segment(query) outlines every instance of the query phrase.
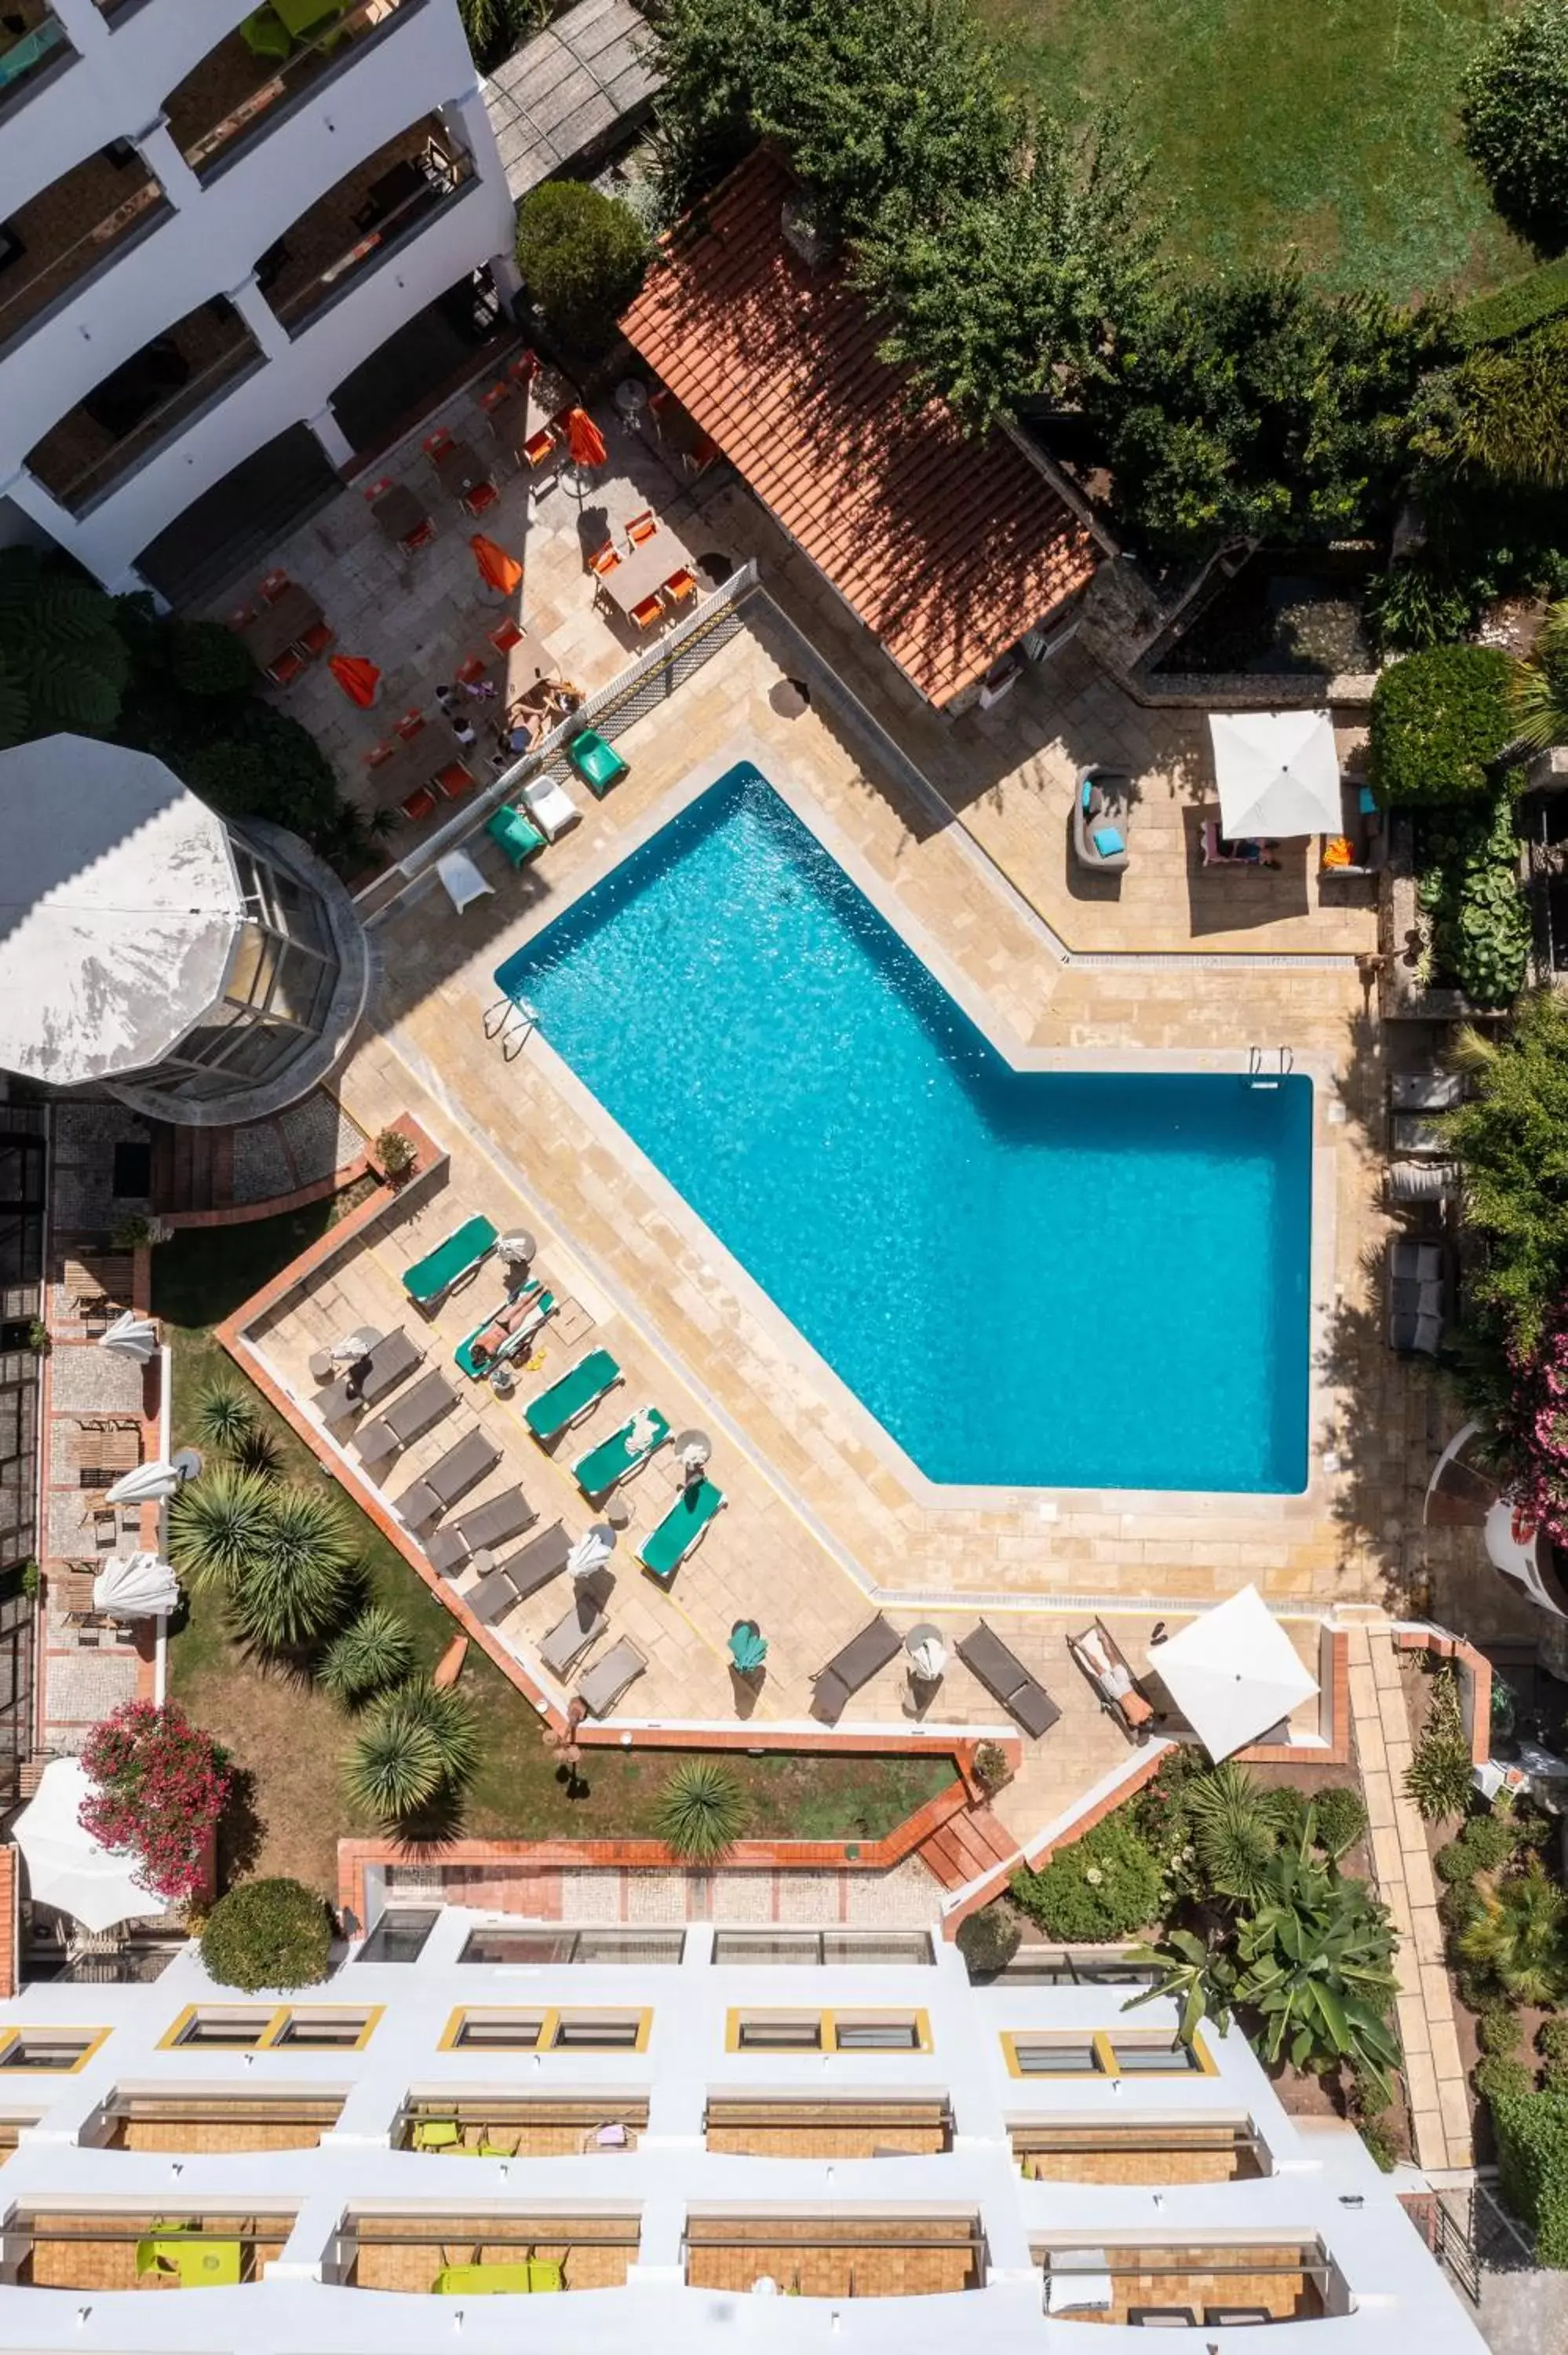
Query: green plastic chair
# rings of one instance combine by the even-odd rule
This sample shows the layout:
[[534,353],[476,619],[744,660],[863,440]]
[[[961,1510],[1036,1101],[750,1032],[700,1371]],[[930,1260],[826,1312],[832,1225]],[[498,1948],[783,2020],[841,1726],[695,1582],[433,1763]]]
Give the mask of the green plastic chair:
[[629,764],[597,730],[585,730],[567,746],[567,757],[573,768],[598,798],[601,798],[621,779],[629,773]]
[[428,1255],[405,1272],[402,1280],[408,1296],[418,1305],[430,1305],[465,1275],[479,1267],[495,1245],[498,1231],[485,1216],[472,1217]]
[[728,1648],[733,1665],[739,1673],[747,1675],[754,1674],[763,1667],[768,1654],[768,1642],[752,1622],[738,1622],[728,1638]]
[[417,2123],[413,2138],[415,2149],[426,2151],[438,2151],[455,2147],[461,2139],[460,2124],[455,2120],[429,2120]]
[[629,1439],[640,1417],[634,1416],[583,1457],[573,1466],[573,1475],[584,1495],[590,1497],[603,1496],[646,1462],[669,1435],[669,1423],[657,1409],[650,1407],[645,1411],[652,1428],[647,1443],[633,1449]]
[[534,1436],[545,1444],[556,1439],[622,1379],[620,1367],[607,1349],[596,1348],[588,1353],[557,1380],[524,1407],[524,1419]]
[[291,56],[294,45],[293,38],[287,26],[271,5],[262,5],[241,22],[239,28],[241,37],[253,55],[264,60],[281,60]]
[[533,2293],[561,2292],[565,2289],[564,2273],[560,2265],[552,2262],[534,2259],[528,2261],[529,2287]]
[[435,2294],[462,2296],[528,2293],[532,2288],[530,2260],[476,2263],[442,2267],[436,2277]]
[[546,847],[546,838],[522,810],[509,805],[499,810],[487,821],[484,831],[502,849],[514,868],[518,868]]
[[711,1482],[704,1478],[683,1488],[674,1506],[636,1550],[636,1558],[648,1573],[666,1584],[700,1540],[726,1500],[722,1492]]

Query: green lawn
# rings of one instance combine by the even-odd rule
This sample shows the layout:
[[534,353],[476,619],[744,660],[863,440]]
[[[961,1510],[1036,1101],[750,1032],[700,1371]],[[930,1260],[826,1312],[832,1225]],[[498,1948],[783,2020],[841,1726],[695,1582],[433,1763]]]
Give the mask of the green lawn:
[[1304,265],[1338,289],[1377,288],[1402,301],[1426,292],[1478,293],[1527,264],[1531,257],[1499,224],[1457,142],[1454,96],[1464,67],[1487,29],[1508,13],[1507,0],[979,0],[1015,85],[1058,109],[1123,100],[1134,134],[1154,156],[1151,194],[1174,205],[1171,249],[1212,268],[1285,258],[1294,248]]
[[[351,1721],[308,1680],[257,1665],[228,1639],[220,1605],[209,1595],[193,1595],[186,1622],[170,1643],[171,1693],[232,1750],[247,1795],[226,1842],[226,1870],[288,1870],[332,1892],[337,1837],[374,1828],[353,1817],[340,1793],[340,1772]],[[532,1710],[481,1649],[471,1647],[461,1680],[486,1732],[484,1757],[461,1828],[467,1834],[514,1838],[651,1834],[659,1795],[673,1762],[670,1753],[609,1751],[585,1754],[586,1795],[568,1798]],[[217,1377],[251,1387],[212,1337],[211,1328],[333,1221],[334,1209],[319,1205],[302,1214],[228,1230],[183,1232],[154,1253],[154,1310],[164,1320],[174,1351],[173,1433],[176,1445],[190,1438],[200,1391]],[[952,1762],[943,1758],[772,1755],[730,1761],[746,1791],[749,1833],[853,1840],[883,1835],[951,1780]],[[409,1624],[422,1665],[433,1666],[456,1633],[454,1621],[395,1549],[353,1505],[368,1585]],[[321,1479],[319,1461],[256,1391],[258,1417],[277,1436],[287,1477]]]

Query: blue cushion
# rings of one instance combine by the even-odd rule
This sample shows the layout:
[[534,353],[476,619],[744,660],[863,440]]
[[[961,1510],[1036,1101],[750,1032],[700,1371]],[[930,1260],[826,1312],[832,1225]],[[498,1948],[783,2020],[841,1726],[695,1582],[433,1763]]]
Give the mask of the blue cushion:
[[1081,789],[1081,806],[1086,813],[1090,811],[1094,791],[1094,783],[1092,779],[1086,778]]
[[1363,786],[1360,789],[1358,805],[1360,814],[1367,816],[1378,815],[1378,803],[1374,793],[1370,786]]
[[1110,858],[1120,854],[1125,848],[1122,834],[1116,827],[1105,826],[1097,829],[1092,837],[1095,849],[1103,858]]

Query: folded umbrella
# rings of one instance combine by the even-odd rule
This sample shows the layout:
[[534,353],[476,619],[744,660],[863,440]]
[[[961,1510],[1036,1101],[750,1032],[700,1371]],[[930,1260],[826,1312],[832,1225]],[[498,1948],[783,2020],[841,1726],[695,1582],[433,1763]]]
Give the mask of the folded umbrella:
[[594,1523],[570,1548],[567,1566],[574,1579],[588,1575],[609,1559],[616,1545],[616,1531],[609,1523]]
[[105,1562],[93,1582],[93,1608],[123,1619],[170,1615],[179,1605],[181,1591],[172,1568],[154,1552],[142,1550],[130,1556],[112,1558]]
[[569,410],[565,423],[568,451],[573,462],[580,467],[594,468],[606,464],[608,450],[601,432],[587,411],[579,407]]
[[106,1492],[106,1504],[160,1501],[175,1495],[183,1484],[185,1475],[177,1464],[159,1458],[142,1465],[125,1475]]
[[481,578],[488,586],[504,594],[509,594],[521,584],[524,575],[523,565],[496,542],[482,532],[470,535],[469,544],[473,553]]
[[366,658],[344,655],[331,656],[327,666],[342,689],[352,702],[363,709],[369,709],[377,700],[381,677],[381,671]]
[[99,1346],[145,1362],[152,1357],[158,1345],[157,1328],[153,1322],[132,1310],[126,1310],[100,1337]]

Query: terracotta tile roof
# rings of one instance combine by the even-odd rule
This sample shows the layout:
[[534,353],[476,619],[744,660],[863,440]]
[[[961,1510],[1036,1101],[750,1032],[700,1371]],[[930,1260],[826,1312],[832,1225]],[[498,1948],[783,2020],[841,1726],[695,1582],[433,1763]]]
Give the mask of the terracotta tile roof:
[[926,697],[938,706],[980,677],[1008,646],[1088,581],[1100,553],[1090,533],[1021,448],[999,432],[981,442],[965,439],[948,406],[934,399],[909,410],[905,374],[875,357],[879,329],[837,265],[812,272],[792,254],[780,234],[780,207],[794,184],[786,164],[766,148],[747,158],[694,218],[674,230],[622,325],[628,337]]

